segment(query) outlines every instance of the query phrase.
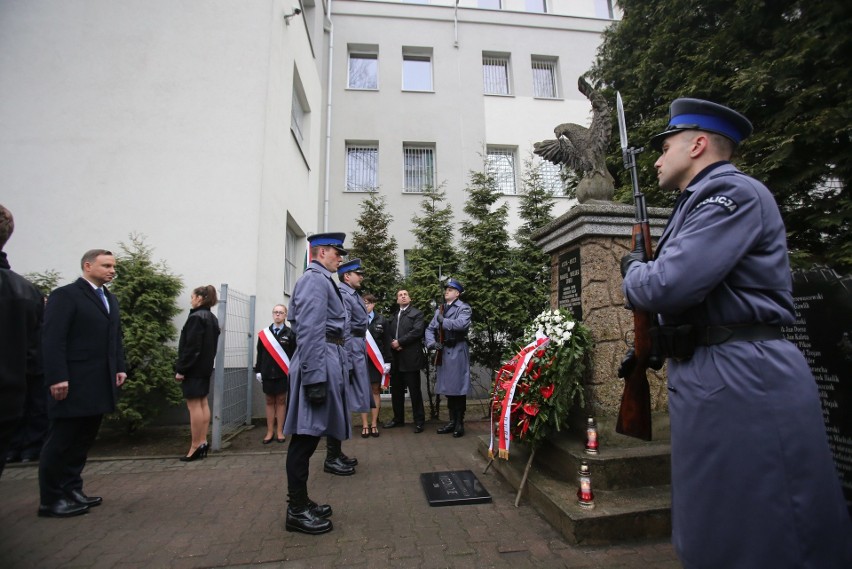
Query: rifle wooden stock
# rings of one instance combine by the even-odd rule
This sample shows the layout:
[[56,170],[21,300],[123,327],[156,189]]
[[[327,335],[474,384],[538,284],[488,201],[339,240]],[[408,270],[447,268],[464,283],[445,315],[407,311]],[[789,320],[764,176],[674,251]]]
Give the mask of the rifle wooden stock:
[[[434,357],[434,365],[438,366],[442,365],[442,356],[443,348],[440,348],[436,350]],[[444,334],[443,329],[442,322],[439,322],[438,337],[438,342],[443,346],[444,338]],[[442,317],[444,313],[444,304],[442,303],[439,309],[439,313]]]
[[[652,324],[652,315],[644,311],[634,310],[634,347],[635,365],[628,376],[624,378],[625,384],[616,425],[616,432],[629,436],[651,441],[652,435],[650,389],[646,373],[649,366],[651,347],[650,328]],[[645,262],[651,258],[652,254],[649,222],[637,222],[633,227],[631,249],[635,248],[636,236],[641,233],[645,244]]]

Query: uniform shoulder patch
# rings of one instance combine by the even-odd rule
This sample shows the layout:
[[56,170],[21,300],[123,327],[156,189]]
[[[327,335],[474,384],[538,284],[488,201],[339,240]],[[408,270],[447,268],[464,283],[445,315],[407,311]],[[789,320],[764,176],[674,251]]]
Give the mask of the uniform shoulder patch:
[[727,196],[723,195],[715,195],[707,198],[702,201],[695,206],[694,210],[707,206],[716,206],[724,208],[729,214],[733,214],[739,206],[734,200]]

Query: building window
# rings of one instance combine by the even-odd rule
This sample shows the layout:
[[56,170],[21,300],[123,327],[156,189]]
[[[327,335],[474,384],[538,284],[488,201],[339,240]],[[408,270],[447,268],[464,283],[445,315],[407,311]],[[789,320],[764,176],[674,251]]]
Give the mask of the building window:
[[477,7],[483,9],[501,10],[501,0],[477,0]]
[[510,95],[509,80],[509,55],[504,55],[483,53],[483,72],[484,94]]
[[292,292],[294,286],[301,273],[299,268],[304,261],[300,253],[304,253],[304,248],[299,246],[300,240],[289,224],[286,229],[285,238],[285,267],[284,290],[284,295],[289,296]]
[[561,167],[546,160],[539,161],[539,179],[542,187],[556,197],[565,195],[565,185],[562,176]]
[[378,51],[376,46],[350,46],[348,73],[348,88],[353,89],[357,89],[374,90],[378,88],[378,81],[377,77],[378,69]]
[[358,144],[348,143],[346,149],[346,191],[352,192],[375,191],[378,187],[378,143]]
[[431,48],[425,48],[403,47],[402,89],[406,91],[433,91],[432,72],[432,52]]
[[550,57],[532,56],[532,71],[534,92],[534,96],[541,98],[558,98],[557,81],[557,59]]
[[434,188],[435,170],[434,154],[435,154],[434,146],[404,143],[403,148],[404,176],[404,192],[411,193],[421,193],[428,187]]
[[546,13],[546,0],[525,0],[525,11],[533,13]]
[[494,175],[499,191],[504,194],[512,195],[516,194],[515,161],[515,152],[513,148],[487,147],[487,165],[489,173]]
[[295,81],[292,95],[291,116],[291,130],[300,146],[302,146],[305,139],[306,108],[306,103],[303,102],[303,96],[299,91]]

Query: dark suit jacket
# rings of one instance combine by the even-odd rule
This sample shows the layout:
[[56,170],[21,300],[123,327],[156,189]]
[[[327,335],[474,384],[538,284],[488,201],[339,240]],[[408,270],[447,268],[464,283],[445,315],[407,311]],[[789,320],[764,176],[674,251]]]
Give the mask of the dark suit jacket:
[[389,322],[391,339],[397,339],[402,349],[401,351],[393,350],[393,368],[397,371],[408,372],[421,370],[425,365],[425,358],[423,352],[423,339],[426,325],[423,313],[411,304],[399,318],[399,325],[397,329],[397,318],[398,312],[393,314]]
[[46,306],[42,338],[45,384],[49,386],[64,381],[69,381],[68,397],[61,402],[49,397],[49,413],[51,417],[79,417],[105,414],[115,411],[118,394],[116,383],[116,373],[126,372],[118,303],[114,295],[105,290],[110,308],[109,313],[90,284],[82,277],[73,283],[56,289],[50,295]]

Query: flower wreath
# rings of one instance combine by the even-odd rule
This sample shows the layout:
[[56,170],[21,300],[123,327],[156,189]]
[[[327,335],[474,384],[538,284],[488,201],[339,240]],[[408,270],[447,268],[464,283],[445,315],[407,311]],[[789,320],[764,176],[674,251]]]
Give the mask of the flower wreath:
[[494,440],[498,440],[498,453],[501,458],[508,458],[510,440],[515,439],[528,443],[534,450],[554,430],[559,431],[567,419],[569,411],[576,401],[583,405],[583,377],[588,364],[592,342],[590,333],[586,327],[574,321],[570,313],[563,309],[543,311],[524,331],[524,347],[497,372],[492,392],[492,434],[489,455],[494,457]]

